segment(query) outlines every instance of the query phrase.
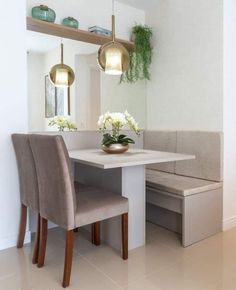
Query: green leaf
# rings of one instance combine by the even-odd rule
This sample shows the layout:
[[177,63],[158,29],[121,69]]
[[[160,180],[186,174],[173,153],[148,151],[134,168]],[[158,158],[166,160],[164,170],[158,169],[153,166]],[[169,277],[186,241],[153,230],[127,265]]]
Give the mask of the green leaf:
[[117,137],[112,135],[109,133],[105,133],[103,136],[102,144],[106,146],[110,146],[109,145],[118,143],[124,145],[126,145],[130,143],[130,144],[134,144],[135,143],[132,139],[127,137],[126,135],[122,134],[118,136]]
[[118,139],[122,139],[126,137],[126,135],[122,134],[118,136]]

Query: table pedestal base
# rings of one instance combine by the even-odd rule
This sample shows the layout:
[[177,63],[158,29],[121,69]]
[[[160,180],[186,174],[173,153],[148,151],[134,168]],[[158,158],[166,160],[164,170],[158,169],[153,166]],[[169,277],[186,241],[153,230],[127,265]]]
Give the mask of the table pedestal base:
[[[145,245],[145,207],[146,203],[145,190],[145,167],[144,165],[105,170],[77,163],[75,163],[75,180],[88,184],[109,190],[126,197],[129,199],[129,250]],[[121,217],[116,217],[102,222],[102,239],[111,246],[117,249],[121,248]]]

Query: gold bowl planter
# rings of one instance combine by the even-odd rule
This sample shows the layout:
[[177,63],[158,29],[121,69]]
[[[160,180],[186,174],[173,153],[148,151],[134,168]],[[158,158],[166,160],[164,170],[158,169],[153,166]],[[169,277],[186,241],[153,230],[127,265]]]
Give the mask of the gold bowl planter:
[[108,146],[102,145],[102,150],[106,152],[106,153],[113,154],[118,154],[126,152],[129,148],[129,145],[116,144],[112,144]]

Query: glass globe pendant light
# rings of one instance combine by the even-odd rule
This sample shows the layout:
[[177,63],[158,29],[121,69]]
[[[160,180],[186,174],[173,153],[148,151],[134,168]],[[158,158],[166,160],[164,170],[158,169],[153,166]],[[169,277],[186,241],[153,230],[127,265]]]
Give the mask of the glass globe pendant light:
[[75,77],[74,73],[72,69],[72,68],[67,65],[65,65],[63,61],[64,55],[64,47],[62,42],[61,45],[61,63],[56,65],[52,67],[50,72],[49,75],[51,82],[57,87],[68,87],[72,85],[74,81]]
[[114,0],[112,2],[113,9],[112,22],[112,41],[108,42],[101,46],[98,52],[98,63],[100,67],[106,74],[113,75],[120,75],[122,74],[128,69],[130,60],[128,51],[126,49],[123,45],[118,42],[115,41],[115,25],[114,4]]

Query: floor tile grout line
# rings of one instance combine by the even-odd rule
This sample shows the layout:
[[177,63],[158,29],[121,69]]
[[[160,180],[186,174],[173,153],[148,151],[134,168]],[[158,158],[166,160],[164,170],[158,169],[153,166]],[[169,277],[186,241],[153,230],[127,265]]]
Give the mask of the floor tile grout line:
[[[122,285],[115,281],[99,267],[97,266],[93,263],[87,258],[82,254],[79,255],[84,258],[87,262],[94,266],[97,270],[104,274],[104,275],[110,279],[122,289],[127,287],[131,284],[137,281],[137,280],[131,282],[126,284]],[[163,270],[167,269],[168,267],[172,267],[176,264],[178,264],[178,262],[175,262],[169,265],[166,265],[158,269],[153,270],[147,274],[144,274],[140,276],[141,277],[137,279],[140,280],[154,273],[158,270],[162,271]]]
[[108,275],[98,267],[94,264],[87,258],[83,255],[81,254],[79,254],[84,260],[88,262],[88,264],[89,264],[95,268],[96,270],[102,274],[111,281],[114,285],[114,286],[119,287],[123,287],[120,285],[115,281]]
[[[113,283],[115,287],[120,287],[117,289],[125,289],[130,285],[131,285],[139,280],[150,276],[157,271],[157,268],[156,270],[154,270],[152,271],[147,274],[142,275],[142,277],[127,284],[123,285],[121,285],[115,281],[99,267],[94,264],[85,256],[79,252],[80,251],[76,249],[74,250],[77,255],[82,258],[94,268],[109,280]],[[176,248],[171,246],[171,245],[164,243],[164,241],[159,241],[158,238],[157,239],[153,239],[152,243],[153,242],[154,244],[157,240],[160,244],[161,245],[167,248],[176,253],[180,251]],[[160,269],[158,269],[159,270],[161,270],[175,267],[176,264],[178,264],[178,262],[174,262],[174,263],[163,267]],[[185,253],[184,254],[186,259],[190,259],[192,258],[192,254],[187,252]],[[61,235],[60,237],[59,235],[60,240],[64,240]],[[156,233],[158,231],[156,230],[154,231],[152,231],[152,233]]]
[[[105,273],[98,267],[94,264],[88,259],[77,250],[74,248],[73,250],[74,254],[75,254],[81,258],[85,261],[91,266],[95,269],[101,274],[105,277],[111,282],[115,285],[114,286],[118,288],[118,290],[123,290],[123,287],[120,285],[109,276]],[[60,238],[62,241],[64,240]],[[74,255],[73,256],[75,259]]]
[[[143,280],[144,279],[149,278],[147,277],[151,276],[151,274],[147,274],[147,275],[144,276],[146,277],[139,278],[136,280],[132,282],[127,284],[127,285],[120,289],[122,289],[127,290],[129,286],[131,286],[137,283],[138,282]],[[162,288],[158,288],[158,290],[163,290],[161,289],[165,290]],[[151,273],[154,274],[154,272]]]
[[126,288],[130,285],[131,285],[154,274],[155,272],[160,271],[164,271],[168,269],[169,268],[171,268],[178,264],[180,262],[174,262],[173,264],[167,265],[164,266],[158,269],[153,270],[151,271],[147,274],[145,274],[141,277],[136,280],[129,283],[122,287]]
[[[130,283],[123,285],[120,284],[115,281],[99,267],[97,266],[93,263],[87,258],[77,250],[76,250],[78,254],[82,257],[90,264],[100,272],[107,277],[114,283],[122,289],[128,287]],[[143,274],[141,278],[137,280],[139,280],[145,278],[145,277],[150,275],[156,272],[158,270],[156,269],[147,274]],[[161,267],[159,270],[161,270],[165,269],[169,267],[173,267],[174,265],[178,263],[179,262],[174,262],[173,264]],[[171,246],[168,246],[164,243],[160,242],[162,246],[163,246],[169,249],[170,250],[177,252],[178,251],[174,250]],[[130,282],[132,283],[136,282],[134,281]]]
[[[120,287],[117,289],[121,290],[125,289],[126,285],[127,287],[128,285],[129,284],[121,285],[117,282],[114,280],[99,267],[97,266],[93,263],[84,255],[80,253],[79,254],[79,250],[77,253],[78,253],[80,257],[81,257],[85,260],[97,270],[110,280],[114,283],[116,287]],[[142,277],[143,279],[145,275],[142,275]]]

